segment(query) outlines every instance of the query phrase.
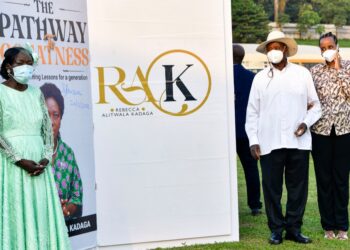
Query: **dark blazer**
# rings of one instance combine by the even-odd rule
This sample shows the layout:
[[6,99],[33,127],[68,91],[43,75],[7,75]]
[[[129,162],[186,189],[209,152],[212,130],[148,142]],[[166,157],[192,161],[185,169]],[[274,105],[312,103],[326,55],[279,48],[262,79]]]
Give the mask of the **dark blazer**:
[[235,104],[235,114],[236,134],[236,138],[242,138],[247,137],[245,130],[246,112],[249,96],[250,91],[255,74],[252,72],[246,69],[240,64],[234,64],[234,82]]

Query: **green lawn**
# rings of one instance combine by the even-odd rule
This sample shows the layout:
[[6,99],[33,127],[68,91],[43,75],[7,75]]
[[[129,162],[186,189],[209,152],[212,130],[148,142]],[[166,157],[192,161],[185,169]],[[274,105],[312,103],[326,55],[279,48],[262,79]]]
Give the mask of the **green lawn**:
[[[296,39],[296,40],[299,46],[300,45],[311,45],[318,46],[319,41],[317,40],[308,40]],[[341,39],[343,40],[339,40],[339,46],[345,48],[346,48],[350,47],[350,40],[348,39]]]
[[[210,250],[243,249],[292,249],[315,249],[319,250],[342,249],[350,249],[350,241],[328,240],[323,239],[323,232],[319,220],[319,214],[317,204],[317,196],[315,178],[314,174],[313,163],[310,161],[310,176],[308,201],[304,218],[303,233],[312,238],[313,243],[307,245],[299,244],[289,241],[284,241],[280,246],[271,246],[268,242],[268,238],[270,234],[266,222],[266,217],[265,213],[257,217],[250,216],[250,211],[247,207],[245,181],[241,164],[238,161],[238,177],[239,201],[240,233],[240,242],[230,243],[231,242],[223,243],[189,246],[179,247],[169,249],[184,250]],[[284,195],[283,200],[283,204],[285,204],[286,197]]]

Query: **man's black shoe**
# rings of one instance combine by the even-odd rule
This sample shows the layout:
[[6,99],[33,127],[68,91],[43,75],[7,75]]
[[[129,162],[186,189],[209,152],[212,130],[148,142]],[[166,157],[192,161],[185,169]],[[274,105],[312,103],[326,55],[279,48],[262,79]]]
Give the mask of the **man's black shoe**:
[[261,210],[257,208],[258,209],[251,209],[251,214],[252,216],[256,216],[261,214]]
[[313,241],[309,238],[303,235],[299,232],[300,233],[291,233],[287,232],[285,238],[286,240],[290,240],[298,243],[307,244],[312,242]]
[[282,238],[282,234],[280,233],[273,232],[271,235],[270,240],[269,238],[269,243],[275,245],[281,244],[283,240]]

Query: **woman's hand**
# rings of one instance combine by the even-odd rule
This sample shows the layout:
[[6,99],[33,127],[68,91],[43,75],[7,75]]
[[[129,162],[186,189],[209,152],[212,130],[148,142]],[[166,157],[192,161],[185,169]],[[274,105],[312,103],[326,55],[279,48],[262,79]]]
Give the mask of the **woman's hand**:
[[335,61],[334,68],[337,70],[341,69],[341,58],[339,54],[339,52],[337,52],[337,53],[334,60]]
[[44,172],[46,166],[40,165],[37,163],[31,160],[22,159],[18,161],[14,164],[16,165],[19,167],[20,167],[26,171],[32,176],[37,176]]
[[41,159],[39,162],[39,165],[42,166],[46,167],[48,165],[49,161],[48,159],[44,158],[45,159]]
[[67,205],[68,199],[62,199],[60,200],[63,213],[65,217],[69,216],[70,215],[70,211],[67,209]]
[[63,213],[65,217],[72,215],[76,212],[77,208],[77,205],[76,205],[72,203],[68,203],[68,200],[66,199],[61,199],[61,204]]

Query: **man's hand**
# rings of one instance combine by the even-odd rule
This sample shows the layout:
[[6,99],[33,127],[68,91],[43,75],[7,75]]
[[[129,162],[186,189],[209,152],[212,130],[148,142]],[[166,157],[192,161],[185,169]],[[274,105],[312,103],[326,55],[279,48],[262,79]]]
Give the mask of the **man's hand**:
[[305,123],[301,123],[297,129],[294,133],[297,137],[299,137],[303,135],[306,131],[307,129],[307,125]]
[[250,148],[250,150],[252,157],[256,160],[260,160],[260,154],[261,154],[260,150],[260,146],[258,144],[254,144],[256,145],[252,145]]
[[315,105],[313,104],[315,103],[311,102],[307,104],[307,110],[309,110]]

